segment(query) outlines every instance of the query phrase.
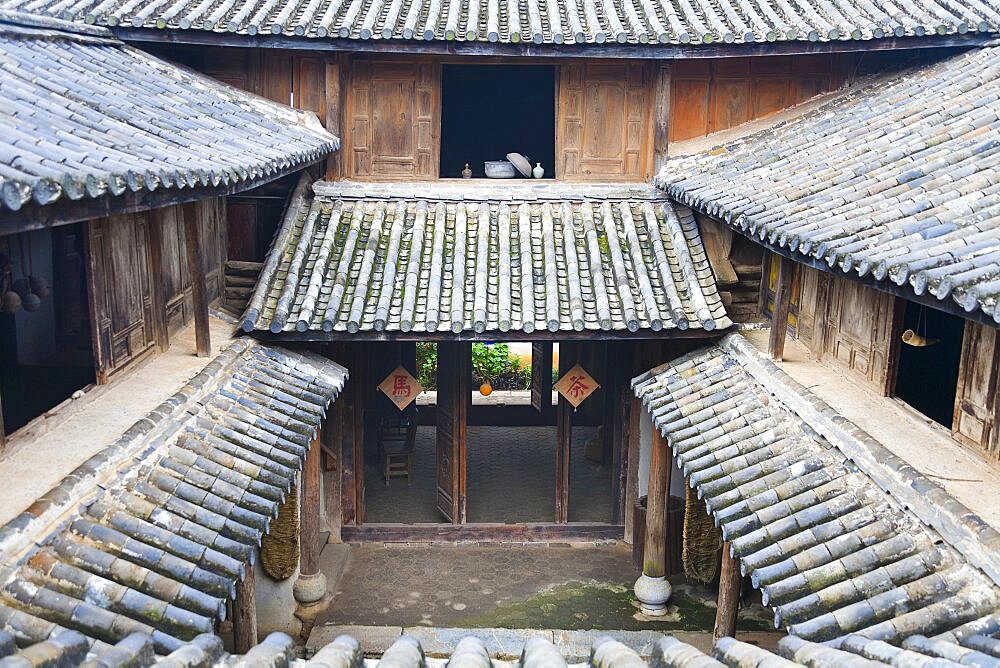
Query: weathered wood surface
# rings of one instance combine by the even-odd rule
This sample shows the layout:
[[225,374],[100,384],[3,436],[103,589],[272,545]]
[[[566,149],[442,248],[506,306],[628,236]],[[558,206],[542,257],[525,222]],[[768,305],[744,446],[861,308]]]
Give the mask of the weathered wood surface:
[[553,346],[551,342],[532,342],[532,349],[531,368],[532,374],[531,397],[531,406],[540,413],[551,415],[552,407],[551,399],[552,395],[552,384]]
[[651,426],[652,435],[647,502],[646,529],[643,558],[643,574],[653,578],[666,576],[665,564],[666,556],[665,533],[666,505],[670,482],[671,464],[671,451],[666,439],[655,426]]
[[957,440],[971,446],[993,461],[1000,460],[1000,446],[998,442],[997,421],[998,406],[997,389],[1000,372],[1000,338],[995,328],[967,321],[965,328],[954,412],[953,434]]
[[736,637],[736,631],[742,581],[739,566],[739,560],[730,554],[730,542],[724,542],[722,548],[722,559],[720,569],[719,594],[717,604],[717,614],[712,636],[717,640],[722,637]]
[[843,84],[847,70],[854,57],[834,54],[819,54],[794,58],[789,57],[704,59],[674,60],[671,76],[670,116],[669,139],[675,141],[697,137],[730,128],[792,106],[820,93],[834,90]]
[[245,653],[258,643],[257,616],[254,567],[246,568],[246,574],[242,581],[237,580],[235,587],[235,596],[232,603],[233,617],[232,621],[233,635],[233,652],[241,654]]
[[196,352],[199,357],[207,357],[211,355],[211,339],[209,327],[209,301],[206,274],[205,252],[200,225],[199,209],[193,205],[185,205],[183,210],[184,224],[184,234],[188,275],[191,288],[193,317],[195,325]]
[[434,179],[438,176],[439,158],[441,70],[438,62],[355,59],[353,63],[342,154],[343,170],[346,176],[390,180]]
[[320,516],[322,504],[321,491],[322,467],[321,457],[322,453],[321,435],[317,434],[312,440],[306,457],[302,474],[301,494],[299,515],[300,537],[300,575],[312,575],[320,572],[320,556],[322,546],[320,542]]
[[465,523],[466,513],[467,463],[466,459],[468,406],[471,400],[469,381],[471,374],[471,346],[466,343],[439,343],[437,348],[439,385],[438,394],[436,440],[436,496],[437,508],[447,521],[457,524]]
[[793,261],[782,256],[776,256],[772,259],[778,263],[778,271],[768,348],[768,352],[773,360],[778,361],[783,359],[792,289],[793,276],[795,269]]
[[650,76],[647,66],[638,61],[619,63],[600,62],[588,63],[568,63],[561,66],[559,76],[557,115],[557,176],[567,180],[627,181],[648,179],[652,174],[650,143],[652,109]]
[[[572,430],[574,407],[560,394],[556,409],[556,454],[555,473],[556,477],[555,508],[555,522],[563,524],[568,523],[570,498],[571,457]],[[578,362],[580,344],[575,342],[560,342],[558,370],[560,379]]]

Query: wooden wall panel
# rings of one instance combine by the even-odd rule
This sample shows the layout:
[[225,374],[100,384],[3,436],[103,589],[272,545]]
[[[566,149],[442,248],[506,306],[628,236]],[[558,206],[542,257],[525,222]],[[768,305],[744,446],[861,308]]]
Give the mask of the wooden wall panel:
[[565,64],[560,68],[557,116],[557,177],[568,180],[634,180],[647,178],[651,175],[652,97],[652,77],[648,67],[640,62],[612,63],[594,62]]
[[973,447],[990,459],[1000,462],[1000,440],[997,433],[997,384],[1000,371],[1000,343],[997,329],[969,321],[965,327],[953,423],[953,434],[956,440]]
[[386,61],[359,59],[353,63],[349,91],[347,132],[344,148],[347,176],[380,179],[434,179],[438,174],[441,78],[439,63]]
[[820,93],[836,89],[842,85],[853,62],[853,56],[841,54],[818,54],[799,56],[776,56],[674,61],[672,73],[670,140],[677,141],[702,136],[760,118],[802,102]]

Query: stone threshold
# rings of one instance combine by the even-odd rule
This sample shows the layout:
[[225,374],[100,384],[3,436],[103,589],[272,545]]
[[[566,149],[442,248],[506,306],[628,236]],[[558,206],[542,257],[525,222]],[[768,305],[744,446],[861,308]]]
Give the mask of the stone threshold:
[[[428,666],[444,666],[460,640],[470,636],[480,639],[486,645],[495,666],[516,666],[522,649],[529,638],[540,637],[553,643],[571,666],[589,666],[590,649],[598,638],[608,637],[623,643],[636,651],[644,658],[649,659],[655,642],[666,634],[652,630],[636,631],[479,628],[457,628],[347,625],[321,625],[313,628],[305,645],[305,658],[309,659],[320,649],[342,635],[350,635],[358,640],[366,658],[366,665],[374,666],[376,662],[372,660],[380,656],[402,635],[408,635],[419,641],[428,659]],[[707,653],[711,652],[713,640],[711,631],[685,631],[669,630],[670,635]],[[784,633],[755,632],[740,634],[739,640],[772,650]]]

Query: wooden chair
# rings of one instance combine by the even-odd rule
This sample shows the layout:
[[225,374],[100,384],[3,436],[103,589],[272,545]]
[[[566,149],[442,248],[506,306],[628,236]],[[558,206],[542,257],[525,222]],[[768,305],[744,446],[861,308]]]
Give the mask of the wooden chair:
[[387,487],[391,478],[400,477],[405,477],[409,486],[410,482],[412,457],[414,447],[417,424],[415,415],[398,416],[381,418],[378,433],[378,445],[383,468],[383,476]]

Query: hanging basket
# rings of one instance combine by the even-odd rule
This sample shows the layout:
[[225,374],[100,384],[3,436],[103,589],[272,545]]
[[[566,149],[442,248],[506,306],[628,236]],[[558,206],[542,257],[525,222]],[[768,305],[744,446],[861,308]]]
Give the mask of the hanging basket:
[[292,486],[284,503],[280,506],[277,517],[271,522],[269,533],[263,537],[260,551],[262,568],[268,575],[276,580],[285,580],[294,574],[299,562],[299,500],[297,486]]

